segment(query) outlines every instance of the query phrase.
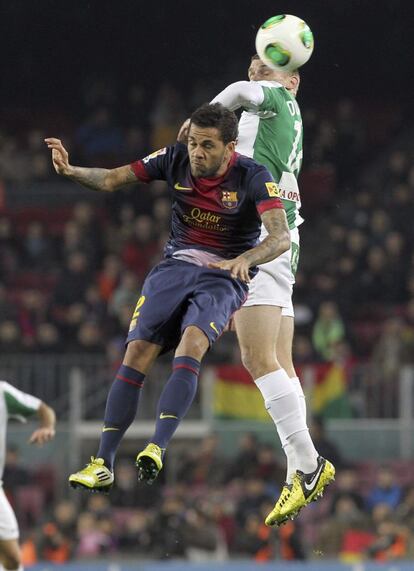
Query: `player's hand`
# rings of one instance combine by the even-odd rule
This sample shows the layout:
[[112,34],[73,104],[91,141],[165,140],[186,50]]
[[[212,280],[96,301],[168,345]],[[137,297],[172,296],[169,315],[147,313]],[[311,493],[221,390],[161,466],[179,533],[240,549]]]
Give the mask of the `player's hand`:
[[182,125],[177,136],[177,141],[187,145],[188,139],[188,135],[190,123],[190,119],[187,119]]
[[208,267],[216,269],[226,270],[230,272],[231,277],[235,279],[239,279],[244,282],[250,283],[249,270],[249,263],[241,256],[230,260],[224,260],[219,262],[209,263]]
[[35,430],[32,434],[29,440],[29,444],[35,444],[41,446],[46,443],[53,439],[55,435],[55,429],[51,427],[42,427]]
[[67,151],[63,145],[60,139],[54,138],[47,138],[44,140],[48,148],[52,150],[52,159],[55,170],[60,175],[66,176],[70,174],[69,156]]

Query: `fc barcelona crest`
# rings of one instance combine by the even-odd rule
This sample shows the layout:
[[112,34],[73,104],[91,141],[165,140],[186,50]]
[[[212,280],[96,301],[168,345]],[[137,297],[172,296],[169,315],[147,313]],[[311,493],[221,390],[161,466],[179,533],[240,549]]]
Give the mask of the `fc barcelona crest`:
[[234,208],[238,205],[238,198],[237,193],[236,191],[232,191],[222,190],[222,193],[221,200],[224,207],[229,209]]

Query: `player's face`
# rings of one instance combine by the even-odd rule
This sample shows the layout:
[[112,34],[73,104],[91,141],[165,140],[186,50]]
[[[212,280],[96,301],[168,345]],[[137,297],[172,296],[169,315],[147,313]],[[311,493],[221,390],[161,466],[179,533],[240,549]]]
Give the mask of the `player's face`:
[[260,80],[276,81],[283,85],[288,90],[296,95],[299,85],[299,76],[288,72],[274,70],[269,67],[259,59],[255,59],[251,61],[248,71],[248,76],[251,81],[262,81]]
[[255,59],[251,61],[248,71],[248,76],[251,82],[252,81],[269,80],[273,80],[273,73],[277,73],[276,72],[263,63],[260,59]]
[[222,141],[220,133],[217,128],[203,128],[191,123],[188,138],[188,151],[190,162],[191,172],[194,177],[214,178],[214,177],[223,175],[227,167],[230,159],[235,147],[235,142],[231,142],[226,144]]

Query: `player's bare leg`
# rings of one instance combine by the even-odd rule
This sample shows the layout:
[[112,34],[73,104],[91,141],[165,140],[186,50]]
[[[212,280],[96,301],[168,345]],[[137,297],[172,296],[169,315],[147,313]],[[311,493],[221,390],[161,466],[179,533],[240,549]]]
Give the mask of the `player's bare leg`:
[[17,539],[13,539],[9,540],[0,540],[0,561],[6,571],[23,571],[23,567],[21,565],[21,554],[19,545]]
[[92,457],[90,462],[80,471],[70,475],[69,482],[72,488],[82,488],[89,491],[107,493],[111,488],[114,482],[113,465],[117,450],[124,434],[135,418],[138,406],[139,398],[146,374],[161,351],[161,346],[142,340],[133,340],[128,345],[122,365],[119,369],[108,395],[99,449],[96,457]]
[[[241,350],[243,364],[249,370],[264,398],[265,405],[276,426],[281,442],[287,442],[291,445],[296,457],[301,459],[301,463],[305,474],[314,473],[318,466],[318,455],[313,445],[302,411],[298,395],[285,370],[281,368],[276,356],[277,340],[280,332],[281,314],[281,309],[275,306],[257,305],[242,308],[235,316],[235,324]],[[290,490],[286,489],[279,499],[271,515],[266,521],[271,525],[275,523],[280,524],[289,517],[294,516],[303,505],[298,502],[290,506]]]
[[209,347],[209,341],[205,333],[196,326],[190,326],[185,329],[175,353],[173,364],[173,371],[163,390],[158,403],[157,412],[156,429],[151,441],[143,451],[138,454],[136,463],[138,468],[138,479],[151,485],[156,478],[163,465],[163,455],[168,444],[178,426],[190,407],[196,393],[199,370],[201,361]]

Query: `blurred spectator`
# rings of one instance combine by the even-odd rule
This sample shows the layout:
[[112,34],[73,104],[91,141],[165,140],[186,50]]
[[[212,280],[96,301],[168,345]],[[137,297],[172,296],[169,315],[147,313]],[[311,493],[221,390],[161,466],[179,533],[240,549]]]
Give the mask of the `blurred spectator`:
[[17,353],[22,351],[23,347],[21,336],[21,331],[18,324],[14,321],[10,320],[7,320],[0,322],[0,351],[4,354]]
[[218,450],[219,441],[217,435],[213,434],[203,438],[198,448],[190,449],[190,454],[180,462],[180,466],[178,474],[180,480],[196,485],[202,485],[220,483],[224,480],[227,467],[225,458]]
[[19,267],[21,264],[21,246],[16,236],[10,219],[4,216],[0,217],[0,279],[5,281],[9,280]]
[[57,306],[62,306],[66,307],[82,300],[90,281],[90,274],[88,268],[88,262],[86,256],[78,250],[77,252],[71,253],[56,285],[54,296],[54,301]]
[[[341,499],[346,498],[351,499],[355,507],[362,513],[364,509],[364,499],[358,490],[359,486],[359,480],[356,471],[352,468],[345,465],[339,472],[337,476],[332,498],[331,507],[331,511],[333,514],[336,510],[336,505]],[[337,460],[334,464],[338,465]]]
[[134,506],[138,506],[148,509],[157,505],[159,501],[161,492],[158,480],[150,487],[137,486],[136,469],[133,463],[129,460],[121,460],[117,461],[116,469],[117,483],[111,493],[111,503],[120,508],[130,508]]
[[114,551],[115,547],[115,543],[112,536],[113,528],[112,520],[106,519],[99,520],[93,513],[84,512],[78,517],[77,532],[78,540],[76,552],[77,557],[89,557],[93,558]]
[[240,438],[238,444],[239,448],[235,456],[231,461],[226,476],[226,480],[231,480],[236,478],[240,478],[244,479],[254,475],[257,460],[259,443],[255,434],[253,433],[245,433]]
[[267,490],[265,482],[257,478],[248,478],[243,483],[243,496],[237,506],[236,519],[239,525],[244,526],[247,519],[250,514],[257,514],[262,504],[273,499],[270,495],[268,490]]
[[322,303],[319,308],[318,314],[313,328],[312,337],[314,347],[322,359],[326,361],[332,361],[334,346],[345,339],[345,328],[337,307],[335,303],[326,301]]
[[63,346],[58,328],[52,323],[45,322],[38,325],[35,331],[35,342],[34,346],[37,353],[54,353],[54,354],[62,352]]
[[378,469],[376,480],[376,484],[372,490],[369,493],[366,499],[368,508],[373,511],[377,506],[386,505],[392,510],[396,509],[402,499],[402,489],[395,481],[394,475],[391,469],[385,466],[383,466]]
[[97,279],[100,295],[104,301],[109,302],[119,282],[121,270],[121,264],[118,258],[113,255],[109,255],[104,259],[102,271],[99,274]]
[[261,517],[255,513],[248,513],[239,532],[236,537],[234,545],[234,550],[236,553],[246,555],[258,562],[272,561],[275,555],[274,540],[270,528],[266,527],[263,522]]
[[409,530],[391,520],[380,523],[378,527],[375,539],[366,552],[367,557],[376,561],[393,561],[407,558],[407,542],[409,534]]
[[157,511],[149,528],[152,541],[152,551],[155,557],[161,559],[168,559],[176,557],[183,557],[185,554],[185,546],[183,542],[183,529],[185,505],[182,499],[177,497],[172,496],[165,498]]
[[213,561],[222,561],[227,559],[227,551],[225,543],[220,531],[208,515],[200,509],[195,508],[191,508],[186,511],[183,529],[183,541],[185,545],[186,558],[190,561],[194,562]]
[[123,145],[123,138],[120,130],[113,118],[110,109],[104,106],[99,106],[91,113],[84,123],[77,131],[75,138],[83,160],[85,164],[91,164],[99,166],[107,166],[113,156],[122,151]]
[[[151,543],[151,537],[148,528],[148,513],[144,510],[138,509],[134,509],[133,513],[125,518],[124,524],[118,534],[118,546],[122,553],[127,553],[136,556],[148,556]],[[119,472],[117,469],[117,482]],[[119,504],[113,500],[116,505]],[[134,482],[135,486],[136,488],[136,482]]]
[[113,293],[109,306],[110,311],[115,315],[119,315],[122,307],[127,305],[131,310],[131,315],[139,297],[140,285],[135,274],[131,271],[127,271],[122,274],[120,283]]
[[37,221],[33,221],[28,225],[22,245],[23,249],[23,261],[27,269],[32,270],[46,270],[52,267],[55,264],[53,243],[47,235],[43,224]]

